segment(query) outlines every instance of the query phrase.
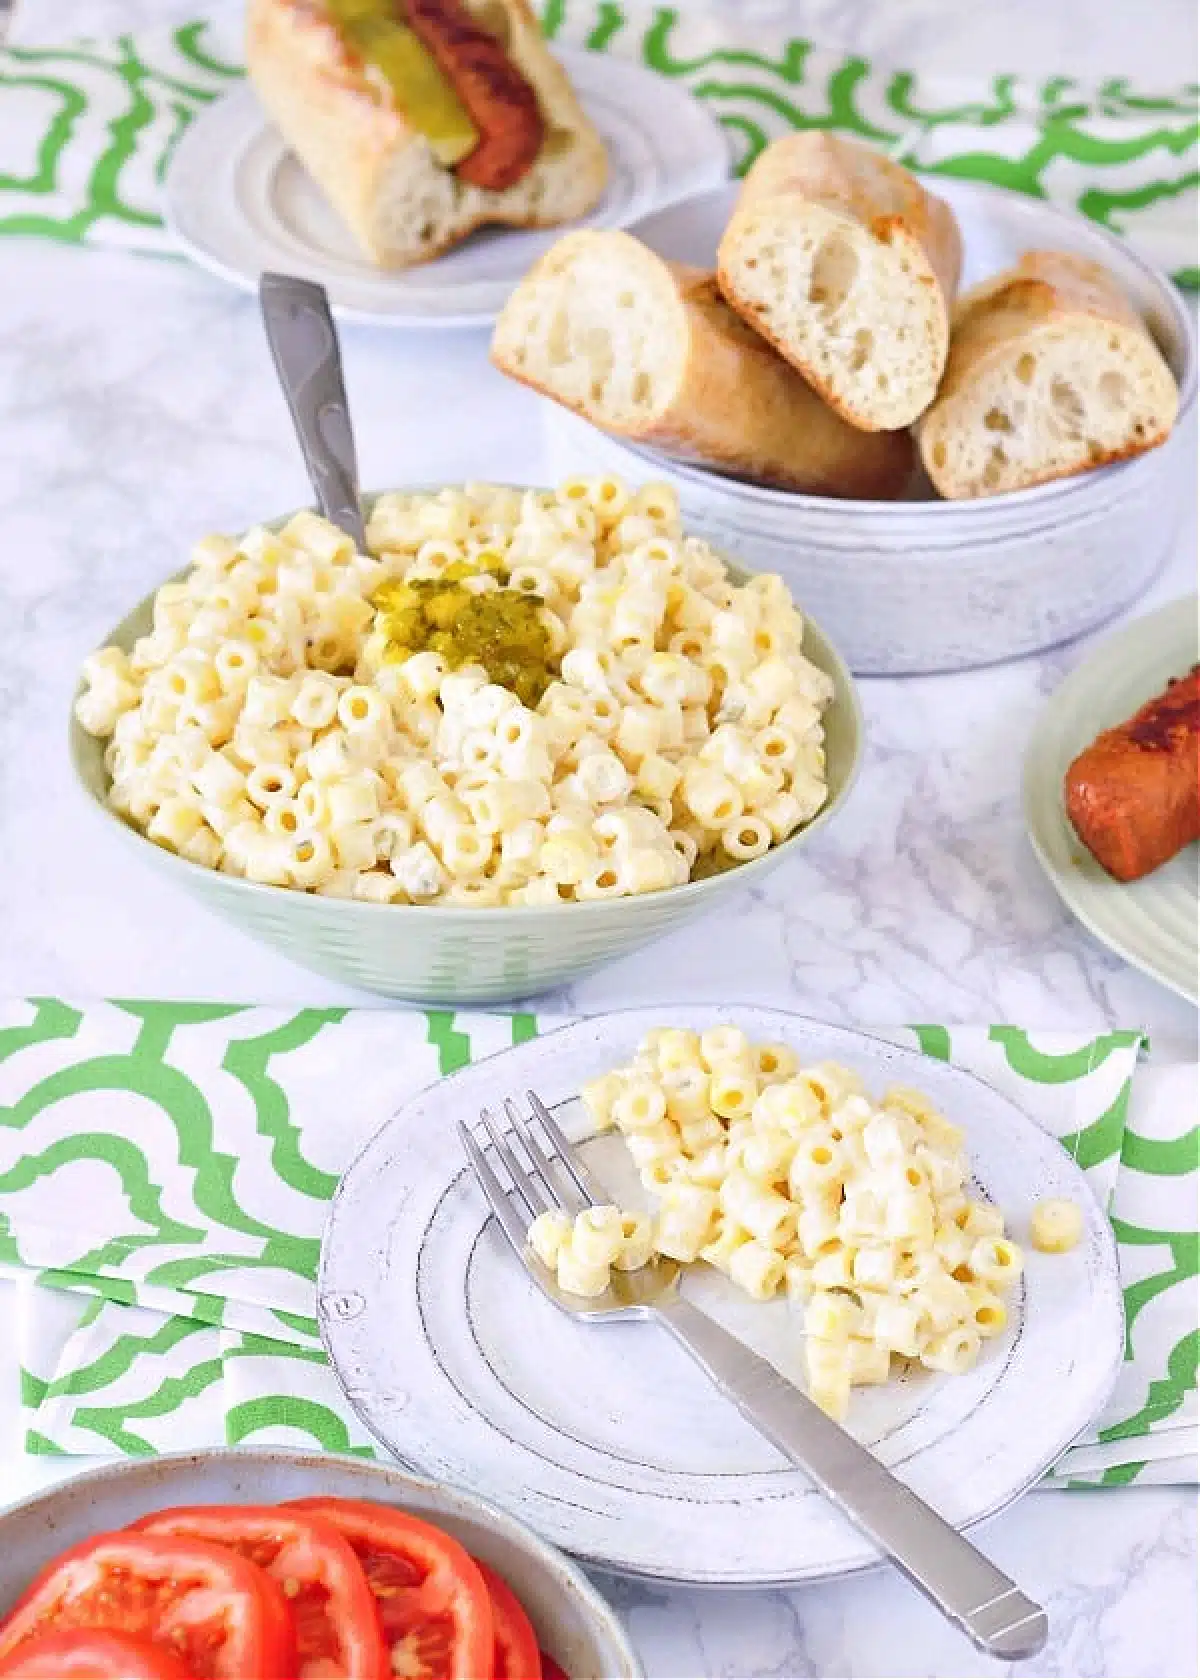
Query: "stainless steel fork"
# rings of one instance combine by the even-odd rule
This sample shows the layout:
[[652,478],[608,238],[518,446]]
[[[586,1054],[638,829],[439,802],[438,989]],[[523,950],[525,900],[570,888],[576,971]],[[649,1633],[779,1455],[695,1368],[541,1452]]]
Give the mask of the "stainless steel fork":
[[560,1210],[572,1215],[612,1199],[577,1155],[544,1103],[530,1090],[531,1118],[525,1118],[511,1099],[505,1100],[503,1124],[484,1109],[477,1129],[460,1120],[459,1131],[469,1163],[507,1239],[541,1290],[561,1309],[590,1324],[635,1317],[653,1320],[671,1333],[740,1412],[891,1558],[907,1577],[982,1650],[1007,1661],[1035,1656],[1047,1639],[1046,1613],[983,1555],[779,1372],[682,1297],[678,1288],[679,1264],[661,1258],[638,1271],[615,1272],[605,1295],[586,1299],[564,1292],[526,1245],[530,1221],[542,1212]]

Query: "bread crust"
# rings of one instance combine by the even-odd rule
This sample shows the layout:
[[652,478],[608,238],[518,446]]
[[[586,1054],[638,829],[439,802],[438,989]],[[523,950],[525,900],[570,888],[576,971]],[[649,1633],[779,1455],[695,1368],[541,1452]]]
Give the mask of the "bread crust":
[[[1178,393],[1173,376],[1140,316],[1104,266],[1069,253],[1031,250],[1012,268],[992,277],[962,296],[956,308],[946,371],[937,398],[917,427],[923,465],[940,494],[953,499],[1029,487],[1136,456],[1164,442],[1177,415]],[[1083,406],[1076,440],[1048,436],[1041,456],[1004,473],[1002,481],[990,485],[943,458],[947,445],[967,428],[989,423],[987,404],[997,397],[1005,410],[1024,401],[1043,401],[1037,389],[1022,391],[1017,364],[1067,370],[1067,360],[1101,375],[1127,369],[1131,387],[1135,377],[1145,389],[1139,407],[1145,416],[1100,438]]]
[[[949,315],[961,272],[962,244],[956,218],[947,203],[924,189],[909,171],[863,145],[823,132],[808,131],[788,135],[768,146],[749,171],[719,249],[717,271],[722,292],[741,316],[776,347],[847,421],[863,430],[895,429],[910,424],[933,398],[949,347]],[[888,274],[888,283],[871,298],[855,293],[850,303],[823,320],[813,283],[798,274],[764,280],[752,252],[759,241],[777,236],[785,239],[807,220],[817,241],[835,237]],[[848,337],[847,319],[852,313],[853,323],[870,336],[877,352],[896,351],[898,331],[908,336],[910,361],[919,340],[924,341],[923,366],[906,393],[851,377],[836,341]],[[783,324],[786,313],[802,315],[815,341],[805,344]],[[863,365],[872,375],[876,359],[868,352]]]
[[[514,186],[494,192],[459,181],[436,161],[425,140],[407,121],[388,86],[341,36],[324,0],[248,0],[245,51],[249,77],[266,112],[371,260],[382,267],[404,267],[436,258],[482,226],[546,227],[586,213],[601,198],[607,179],[607,160],[602,141],[580,106],[564,69],[547,49],[527,0],[465,0],[468,9],[483,22],[504,18],[506,53],[536,92],[547,135],[529,174]],[[417,249],[393,246],[381,224],[380,202],[390,174],[407,163],[419,174],[438,172],[452,205]],[[550,213],[531,200],[529,189],[553,153],[558,160],[571,153],[570,188]]]
[[744,180],[735,209],[735,217],[779,197],[817,203],[846,216],[884,242],[903,238],[919,246],[950,308],[956,294],[962,267],[962,243],[956,217],[946,202],[924,188],[909,170],[862,144],[824,131],[803,131],[784,136],[763,150]]
[[[661,448],[664,452],[780,488],[844,498],[893,499],[903,492],[913,473],[914,449],[908,433],[866,435],[845,424],[773,350],[728,307],[711,272],[663,260],[632,236],[618,232],[583,232],[566,235],[535,265],[502,313],[492,342],[492,360],[499,369],[612,433]],[[614,423],[599,404],[567,397],[519,353],[527,304],[535,289],[570,271],[572,264],[599,253],[619,264],[642,296],[665,298],[672,313],[674,369],[669,396],[643,415]]]
[[881,433],[868,437],[846,423],[751,329],[747,328],[722,295],[713,272],[668,263],[687,324],[687,359],[673,405],[643,434],[643,441],[706,461],[718,461],[743,476],[785,488],[847,498],[888,500],[900,495],[912,474],[915,456],[908,433]]

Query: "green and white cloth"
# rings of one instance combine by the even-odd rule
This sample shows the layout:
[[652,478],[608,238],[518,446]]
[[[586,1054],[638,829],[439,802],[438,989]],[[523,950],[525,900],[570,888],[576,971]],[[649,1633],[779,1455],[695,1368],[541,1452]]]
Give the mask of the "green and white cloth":
[[[1196,262],[1197,86],[1143,88],[1118,77],[1093,85],[1063,74],[1044,79],[1003,74],[960,80],[866,60],[792,36],[785,26],[692,7],[649,7],[604,0],[541,0],[543,27],[550,38],[632,58],[687,84],[726,126],[738,169],[746,166],[766,142],[791,127],[828,129],[859,136],[927,175],[975,179],[1047,199],[1093,218],[1131,241],[1188,287],[1200,284]],[[228,27],[201,17],[174,29],[46,46],[0,48],[0,231],[164,253],[172,248],[159,214],[160,185],[173,148],[191,117],[231,87],[242,74],[239,43]]]
[[[370,1454],[376,1450],[344,1400],[322,1352],[313,1313],[320,1235],[338,1176],[366,1140],[413,1093],[469,1062],[564,1023],[548,1017],[334,1009],[299,1010],[160,1002],[72,1003],[45,998],[0,1004],[0,1264],[5,1322],[16,1325],[20,1444],[27,1453],[148,1455],[195,1446],[272,1442]],[[1110,1210],[1118,1239],[1128,1325],[1126,1364],[1105,1413],[1054,1469],[1051,1486],[1197,1479],[1198,1136],[1192,1068],[1145,1066],[1140,1032],[1032,1035],[1017,1029],[922,1026],[881,1034],[972,1071],[1009,1095],[1071,1151]]]

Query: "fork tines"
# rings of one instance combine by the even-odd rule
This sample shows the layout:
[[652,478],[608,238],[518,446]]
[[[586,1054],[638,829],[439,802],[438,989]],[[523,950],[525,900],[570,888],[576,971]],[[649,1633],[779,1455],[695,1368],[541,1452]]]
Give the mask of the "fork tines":
[[[569,1177],[583,1199],[584,1207],[609,1201],[607,1192],[577,1157],[573,1148],[548,1109],[536,1092],[530,1090],[526,1093],[535,1117],[551,1146],[551,1158],[559,1164]],[[506,1112],[511,1112],[512,1104],[506,1102]],[[526,1129],[533,1135],[531,1124]]]
[[529,1223],[542,1212],[559,1211],[575,1214],[603,1199],[605,1194],[575,1155],[560,1127],[535,1091],[527,1092],[533,1118],[525,1120],[511,1098],[504,1101],[505,1126],[499,1125],[488,1108],[480,1111],[483,1139],[477,1129],[460,1120],[458,1129],[467,1157],[509,1240],[519,1250],[524,1250]]

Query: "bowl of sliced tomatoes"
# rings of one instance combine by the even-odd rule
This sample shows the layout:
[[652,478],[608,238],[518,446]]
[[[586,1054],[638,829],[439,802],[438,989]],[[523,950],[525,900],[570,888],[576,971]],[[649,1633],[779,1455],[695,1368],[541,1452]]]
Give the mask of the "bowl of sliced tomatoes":
[[0,1680],[637,1680],[644,1672],[617,1618],[577,1567],[517,1521],[471,1495],[365,1460],[280,1450],[232,1449],[125,1462],[85,1474],[0,1513]]

